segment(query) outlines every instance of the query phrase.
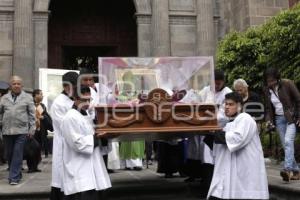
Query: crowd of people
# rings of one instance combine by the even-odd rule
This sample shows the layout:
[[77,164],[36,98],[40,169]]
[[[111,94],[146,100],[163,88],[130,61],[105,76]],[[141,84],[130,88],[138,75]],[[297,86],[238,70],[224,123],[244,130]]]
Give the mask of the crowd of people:
[[[187,90],[184,97],[178,101],[184,103],[210,102],[218,105],[217,119],[222,131],[217,131],[211,134],[173,140],[149,142],[142,141],[116,142],[105,139],[99,139],[94,132],[94,127],[97,122],[94,106],[102,105],[131,100],[125,93],[120,94],[120,98],[116,99],[111,88],[95,81],[95,74],[86,69],[81,70],[79,75],[75,72],[68,72],[62,76],[62,84],[63,90],[52,103],[49,113],[43,102],[43,92],[39,89],[34,90],[31,96],[22,90],[22,80],[18,75],[10,78],[10,89],[7,94],[1,95],[0,108],[0,114],[1,136],[5,147],[0,154],[0,161],[7,161],[9,173],[7,182],[11,185],[18,185],[22,178],[22,167],[23,159],[27,159],[28,173],[39,172],[38,165],[42,157],[41,152],[47,157],[52,153],[52,168],[51,199],[55,200],[66,199],[99,199],[104,191],[112,186],[108,174],[120,169],[131,170],[143,170],[143,161],[149,161],[157,160],[157,172],[164,174],[166,178],[172,178],[178,171],[180,176],[186,177],[185,182],[192,182],[197,179],[201,180],[201,192],[210,199],[269,199],[268,184],[263,152],[260,137],[261,123],[266,122],[267,126],[276,128],[279,135],[284,153],[284,165],[279,174],[285,182],[300,179],[299,168],[294,155],[294,142],[296,134],[296,128],[300,126],[300,94],[294,83],[290,80],[281,78],[277,68],[268,68],[264,74],[264,83],[263,98],[249,89],[247,82],[242,79],[235,80],[232,87],[233,91],[226,85],[224,72],[220,70],[215,70],[215,87],[208,86],[199,91]],[[54,132],[53,141],[53,146],[49,143],[48,131]],[[214,91],[214,99],[210,98],[209,91]],[[170,96],[177,92],[170,89]],[[131,79],[129,74],[123,79]]]

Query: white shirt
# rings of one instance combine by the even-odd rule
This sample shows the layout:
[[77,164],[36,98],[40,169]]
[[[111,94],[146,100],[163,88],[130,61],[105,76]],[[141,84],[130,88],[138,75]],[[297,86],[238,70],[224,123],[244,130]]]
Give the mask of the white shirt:
[[215,97],[215,102],[218,106],[219,104],[219,109],[217,115],[218,123],[220,127],[224,127],[229,120],[227,116],[226,118],[225,111],[225,95],[232,92],[231,88],[225,87],[221,90],[222,91],[216,92]]
[[[208,146],[203,142],[204,136],[196,135],[195,136],[188,138],[188,144],[187,155],[188,159],[196,160],[200,160],[204,163],[208,163],[213,164],[213,161],[212,152]],[[199,102],[203,101],[206,103],[213,103],[209,101],[212,99],[210,93],[210,89],[208,86],[204,91],[202,91],[201,96],[194,91],[196,90],[191,89],[187,91],[187,93],[184,97],[180,102],[189,103],[201,103]]]
[[228,122],[224,128],[226,135],[226,144],[214,144],[215,166],[211,185],[208,194],[208,198],[211,196],[224,199],[269,199],[268,185],[265,165],[264,162],[263,152],[256,123],[250,115],[246,113],[240,113],[233,122]]
[[271,101],[275,109],[275,114],[278,115],[284,115],[283,106],[279,99],[277,89],[275,92],[277,93],[275,94],[273,90],[269,89],[271,90],[269,90],[271,94]]
[[[94,119],[95,113],[94,107],[98,105],[103,105],[112,104],[116,101],[113,95],[111,90],[105,85],[100,83],[96,83],[95,86],[96,90],[90,87],[92,100],[91,105],[90,114]],[[110,169],[120,169],[119,148],[119,143],[117,142],[113,142],[109,139],[108,142],[107,146],[102,146],[100,150],[101,150],[102,155],[108,155],[107,164],[107,168]]]
[[228,87],[224,87],[222,90],[215,93],[215,103],[221,106],[222,105],[225,103],[225,95],[233,91],[229,88]]
[[99,147],[94,148],[94,129],[92,124],[88,116],[83,116],[81,113],[74,109],[70,109],[67,113],[62,121],[62,125],[61,127],[63,139],[63,152],[62,156],[64,173],[62,177],[63,179],[64,194],[67,195],[73,194],[90,190],[104,190],[112,186],[99,148]]
[[60,95],[56,97],[51,107],[50,112],[53,122],[54,133],[53,140],[53,144],[52,165],[52,179],[51,186],[58,188],[62,189],[63,191],[62,180],[63,169],[62,164],[62,139],[60,127],[63,118],[67,112],[67,111],[71,109],[74,103],[69,97],[64,94],[60,94]]

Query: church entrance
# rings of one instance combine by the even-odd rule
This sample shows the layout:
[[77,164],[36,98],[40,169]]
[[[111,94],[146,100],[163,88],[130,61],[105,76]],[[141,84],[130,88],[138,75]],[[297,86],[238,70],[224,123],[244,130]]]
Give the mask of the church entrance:
[[58,0],[52,0],[50,4],[50,9],[48,43],[48,68],[72,69],[89,68],[96,70],[98,65],[98,57],[131,56],[137,56],[137,30],[136,21],[134,15],[136,11],[132,0],[92,0],[88,1]]

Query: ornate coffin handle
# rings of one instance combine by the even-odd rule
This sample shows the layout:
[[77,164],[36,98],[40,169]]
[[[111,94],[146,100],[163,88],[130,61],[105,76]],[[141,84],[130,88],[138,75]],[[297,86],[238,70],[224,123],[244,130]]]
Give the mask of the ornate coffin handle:
[[128,116],[128,117],[120,119],[112,118],[108,120],[108,125],[115,128],[121,128],[129,126],[135,123],[140,123],[144,121],[144,117],[142,115],[138,114],[139,115],[135,114],[132,114]]

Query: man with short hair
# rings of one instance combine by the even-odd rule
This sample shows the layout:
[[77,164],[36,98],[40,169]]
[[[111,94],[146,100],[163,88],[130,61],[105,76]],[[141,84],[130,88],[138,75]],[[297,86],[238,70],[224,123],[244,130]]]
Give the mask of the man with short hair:
[[52,167],[52,176],[51,189],[51,193],[50,200],[59,200],[63,199],[63,184],[62,180],[63,172],[63,162],[62,158],[63,146],[63,140],[61,130],[61,124],[62,120],[65,115],[72,107],[74,103],[72,97],[73,93],[73,89],[77,84],[78,74],[75,72],[66,72],[62,77],[63,86],[63,90],[61,94],[57,96],[52,105],[50,109],[50,114],[52,118],[53,122],[54,135],[53,140],[53,144]]
[[10,83],[11,91],[7,94],[2,97],[0,103],[0,127],[2,127],[2,133],[4,138],[7,158],[9,167],[9,175],[8,179],[10,185],[17,185],[20,181],[22,177],[21,168],[22,170],[23,154],[23,150],[26,138],[26,135],[30,137],[34,135],[35,129],[35,108],[33,99],[31,95],[25,93],[22,89],[22,79],[18,76],[11,76]]
[[242,110],[242,97],[236,92],[225,94],[225,114],[230,120],[224,128],[222,132],[215,133],[215,141],[213,151],[215,158],[215,165],[212,182],[207,197],[211,199],[269,199],[268,184],[262,148],[256,123],[254,119],[249,114],[241,112]]
[[87,112],[91,99],[91,95],[90,88],[86,86],[80,86],[74,90],[74,103],[71,109],[66,114],[61,123],[61,133],[63,140],[63,152],[62,156],[64,173],[62,175],[64,192],[66,200],[99,200],[98,196],[101,195],[101,191],[105,190],[111,187],[111,183],[100,151],[101,145],[93,132],[95,132],[92,122],[89,117]]
[[[80,84],[86,86],[90,88],[91,96],[91,101],[89,110],[87,111],[90,116],[95,123],[96,119],[96,115],[95,106],[103,105],[107,105],[108,104],[110,100],[114,99],[111,94],[112,92],[107,86],[101,83],[96,83],[94,82],[94,78],[99,75],[96,74],[92,71],[86,68],[83,68],[80,72],[79,81],[80,79]],[[102,138],[101,140],[100,138],[101,146],[101,153],[102,153],[105,164],[109,173],[113,173],[115,168],[116,169],[120,169],[119,146],[119,142],[113,142],[113,141]]]
[[[226,86],[226,80],[225,76],[224,71],[219,69],[215,69],[214,72],[215,88],[212,89],[211,86],[207,86],[199,92],[199,95],[201,102],[208,103],[213,103],[218,106],[217,117],[219,127],[224,127],[228,121],[228,117],[226,117],[225,112],[225,95],[233,91],[230,88]],[[202,163],[201,168],[201,172],[202,184],[203,194],[206,196],[210,186],[213,174],[214,168],[214,159],[212,150],[212,136],[208,134],[204,137],[202,137],[200,145],[198,145],[199,150],[198,151],[202,151],[201,156]],[[203,143],[210,143],[206,145]],[[211,142],[207,142],[209,139]],[[201,150],[200,149],[201,146]]]
[[247,82],[243,79],[236,79],[233,84],[233,88],[236,92],[240,94],[243,99],[243,111],[249,114],[257,120],[262,120],[264,117],[264,113],[263,106],[259,97],[255,92],[249,91]]

